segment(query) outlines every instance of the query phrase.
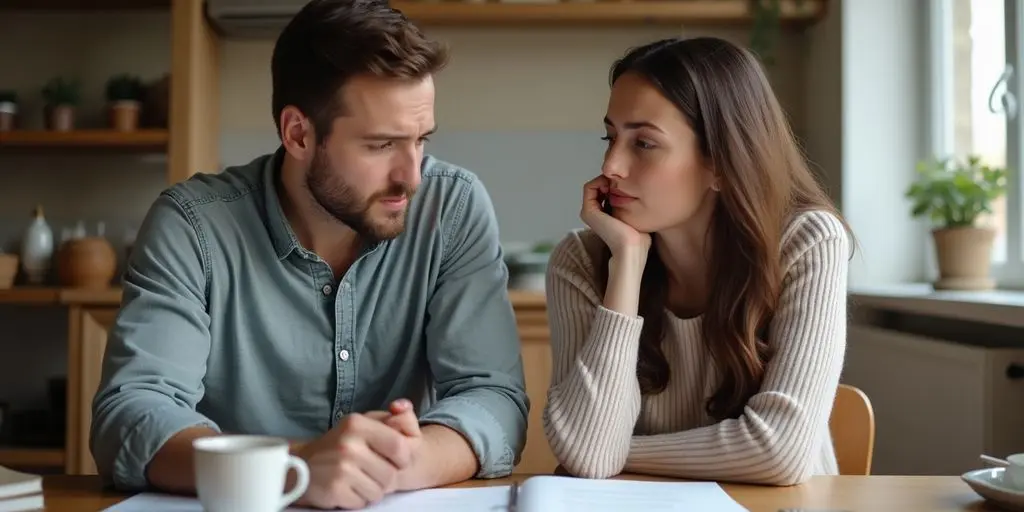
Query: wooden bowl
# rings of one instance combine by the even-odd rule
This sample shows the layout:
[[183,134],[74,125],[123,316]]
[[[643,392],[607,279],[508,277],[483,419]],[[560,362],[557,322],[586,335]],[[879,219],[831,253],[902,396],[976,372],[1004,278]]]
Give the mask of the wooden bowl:
[[8,289],[12,287],[18,270],[18,265],[20,260],[18,255],[7,253],[0,253],[0,289]]
[[62,285],[75,288],[108,288],[115,276],[117,263],[116,253],[111,245],[104,237],[87,237],[67,241],[62,245],[60,250],[58,271]]

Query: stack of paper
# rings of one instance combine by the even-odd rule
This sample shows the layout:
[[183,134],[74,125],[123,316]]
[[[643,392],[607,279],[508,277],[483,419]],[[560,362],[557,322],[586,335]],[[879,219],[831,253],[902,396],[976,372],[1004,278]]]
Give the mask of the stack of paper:
[[0,512],[22,512],[40,510],[44,510],[44,501],[42,493],[42,480],[41,476],[18,472],[0,465]]
[[[390,495],[381,502],[366,509],[375,512],[502,512],[512,510],[521,512],[747,512],[745,508],[728,495],[716,482],[662,482],[615,480],[592,480],[553,476],[536,476],[527,479],[518,489],[505,485],[484,487],[431,489]],[[157,510],[168,512],[202,512],[202,507],[195,498],[150,493],[137,495],[109,509],[105,512],[147,512]],[[289,512],[305,512],[310,509],[292,507]]]

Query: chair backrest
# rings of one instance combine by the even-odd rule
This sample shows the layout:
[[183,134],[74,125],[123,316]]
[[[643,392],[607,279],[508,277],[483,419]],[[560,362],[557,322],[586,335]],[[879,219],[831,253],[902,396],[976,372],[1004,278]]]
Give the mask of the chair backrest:
[[871,403],[866,394],[856,387],[840,383],[834,402],[829,424],[839,469],[840,475],[870,475],[875,433],[875,421]]

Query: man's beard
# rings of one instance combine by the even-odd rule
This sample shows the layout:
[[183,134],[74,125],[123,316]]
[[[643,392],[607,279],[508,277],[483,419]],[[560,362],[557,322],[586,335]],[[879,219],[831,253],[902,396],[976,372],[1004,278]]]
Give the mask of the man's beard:
[[[313,197],[324,211],[351,228],[361,237],[372,243],[395,238],[403,232],[408,208],[415,190],[402,183],[394,183],[386,189],[374,193],[364,201],[360,201],[355,191],[341,179],[334,176],[323,150],[318,148],[307,176],[306,184]],[[389,212],[381,221],[371,218],[370,209],[377,200],[384,197],[398,197],[404,195],[407,199],[406,208],[400,211]]]

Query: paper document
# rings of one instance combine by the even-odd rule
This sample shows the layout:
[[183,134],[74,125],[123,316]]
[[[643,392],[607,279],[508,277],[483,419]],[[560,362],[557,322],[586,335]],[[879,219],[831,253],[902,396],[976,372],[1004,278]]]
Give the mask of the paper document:
[[732,498],[715,482],[665,482],[618,480],[600,480],[553,476],[538,476],[527,479],[519,492],[517,512],[616,512],[627,511],[650,512],[748,512]]
[[[380,502],[363,510],[378,512],[486,512],[502,512],[508,509],[510,486],[496,486],[459,489],[432,489],[389,495]],[[108,509],[104,512],[204,512],[200,502],[195,498],[154,493],[146,493],[136,495]],[[286,512],[323,512],[318,509],[291,507]]]
[[[661,482],[614,480],[593,480],[554,476],[536,476],[526,480],[519,488],[516,512],[630,512],[748,512],[732,498],[715,482]],[[379,503],[362,510],[376,512],[504,512],[510,509],[511,485],[484,487],[431,489],[389,495]],[[148,493],[134,496],[119,504],[109,508],[104,512],[203,512],[202,505],[194,498]],[[311,512],[315,509],[293,508],[287,512]]]

